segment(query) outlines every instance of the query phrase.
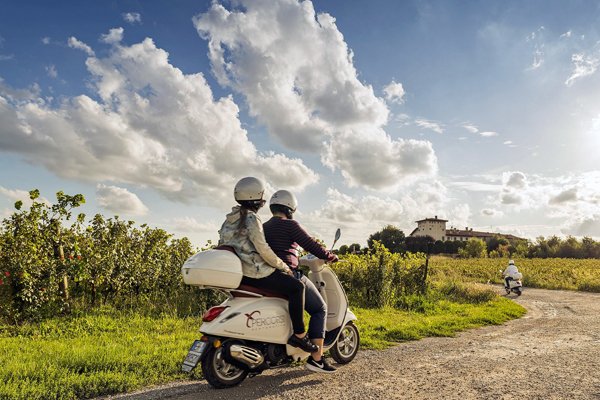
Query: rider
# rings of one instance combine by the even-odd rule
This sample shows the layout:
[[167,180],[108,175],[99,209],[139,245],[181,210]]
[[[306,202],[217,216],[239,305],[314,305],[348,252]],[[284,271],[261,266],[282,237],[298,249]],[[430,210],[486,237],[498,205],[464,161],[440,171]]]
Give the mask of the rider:
[[504,272],[503,271],[503,276],[505,276],[505,286],[508,290],[510,287],[510,281],[513,280],[512,276],[517,273],[518,273],[518,269],[517,268],[514,264],[515,264],[513,260],[510,260],[508,266]]
[[219,246],[232,246],[242,263],[243,278],[240,283],[289,296],[289,311],[294,333],[288,340],[288,344],[298,347],[307,352],[316,352],[319,348],[308,340],[303,319],[305,285],[296,279],[290,269],[273,251],[266,242],[261,221],[257,213],[260,208],[265,204],[264,196],[265,186],[259,179],[252,177],[245,177],[235,185],[234,196],[239,205],[232,208],[220,230]]
[[298,268],[299,263],[296,251],[299,245],[305,250],[320,258],[332,263],[338,261],[337,256],[329,252],[308,234],[292,216],[297,207],[297,201],[293,193],[286,190],[278,190],[272,197],[270,201],[270,207],[273,217],[264,224],[265,237],[272,250],[292,269],[294,276],[305,285],[305,309],[310,315],[308,334],[312,343],[318,346],[318,351],[313,351],[306,364],[307,369],[316,372],[332,373],[337,370],[328,364],[323,357],[323,349],[325,334],[325,326],[327,315],[327,306],[323,299],[314,285]]

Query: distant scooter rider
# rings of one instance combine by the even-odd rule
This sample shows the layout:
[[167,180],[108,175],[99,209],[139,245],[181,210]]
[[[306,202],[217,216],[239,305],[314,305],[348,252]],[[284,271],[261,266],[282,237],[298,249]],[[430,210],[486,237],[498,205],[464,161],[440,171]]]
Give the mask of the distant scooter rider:
[[267,242],[277,256],[291,268],[295,277],[305,285],[305,309],[311,316],[309,323],[308,334],[311,342],[318,346],[318,351],[312,352],[306,364],[306,368],[315,372],[332,373],[337,370],[328,364],[322,356],[324,343],[327,314],[327,306],[314,284],[298,269],[299,264],[297,253],[298,245],[318,258],[326,260],[330,263],[338,261],[337,256],[329,252],[308,234],[292,216],[297,207],[297,201],[293,193],[286,190],[279,190],[271,196],[270,207],[273,217],[263,225]]
[[510,287],[510,281],[513,280],[512,276],[517,273],[518,273],[518,269],[517,268],[514,264],[514,260],[510,260],[508,266],[504,272],[503,271],[503,276],[505,276],[505,286],[508,290]]

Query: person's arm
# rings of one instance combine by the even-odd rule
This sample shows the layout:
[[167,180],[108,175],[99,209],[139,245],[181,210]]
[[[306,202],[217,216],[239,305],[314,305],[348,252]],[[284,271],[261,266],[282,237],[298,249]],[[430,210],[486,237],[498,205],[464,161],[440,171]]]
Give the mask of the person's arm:
[[258,216],[252,213],[248,213],[246,220],[250,239],[254,245],[257,251],[264,260],[270,265],[286,273],[290,273],[290,268],[275,254],[266,241],[262,225]]
[[307,233],[300,225],[297,221],[293,220],[292,219],[290,233],[291,238],[306,251],[307,251],[315,256],[320,259],[331,261],[336,259],[337,257],[333,254],[328,251],[320,244]]

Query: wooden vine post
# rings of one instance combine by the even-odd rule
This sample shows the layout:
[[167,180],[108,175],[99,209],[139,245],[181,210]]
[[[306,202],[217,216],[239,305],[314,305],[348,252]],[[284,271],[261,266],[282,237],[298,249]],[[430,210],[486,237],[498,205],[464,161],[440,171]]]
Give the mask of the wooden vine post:
[[[53,225],[57,239],[53,241],[54,252],[54,256],[58,259],[64,261],[64,252],[62,244],[60,241],[60,224],[58,220],[53,220]],[[66,302],[69,300],[69,296],[67,275],[65,274],[62,279],[59,283],[59,287]]]

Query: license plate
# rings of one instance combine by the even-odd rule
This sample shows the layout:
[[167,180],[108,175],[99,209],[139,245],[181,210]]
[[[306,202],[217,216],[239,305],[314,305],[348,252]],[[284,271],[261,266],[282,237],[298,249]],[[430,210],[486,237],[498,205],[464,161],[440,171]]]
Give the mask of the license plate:
[[195,368],[199,361],[201,357],[202,353],[205,348],[207,343],[198,340],[194,342],[194,343],[190,349],[183,363],[182,367],[182,371],[186,372],[190,372],[194,368]]

